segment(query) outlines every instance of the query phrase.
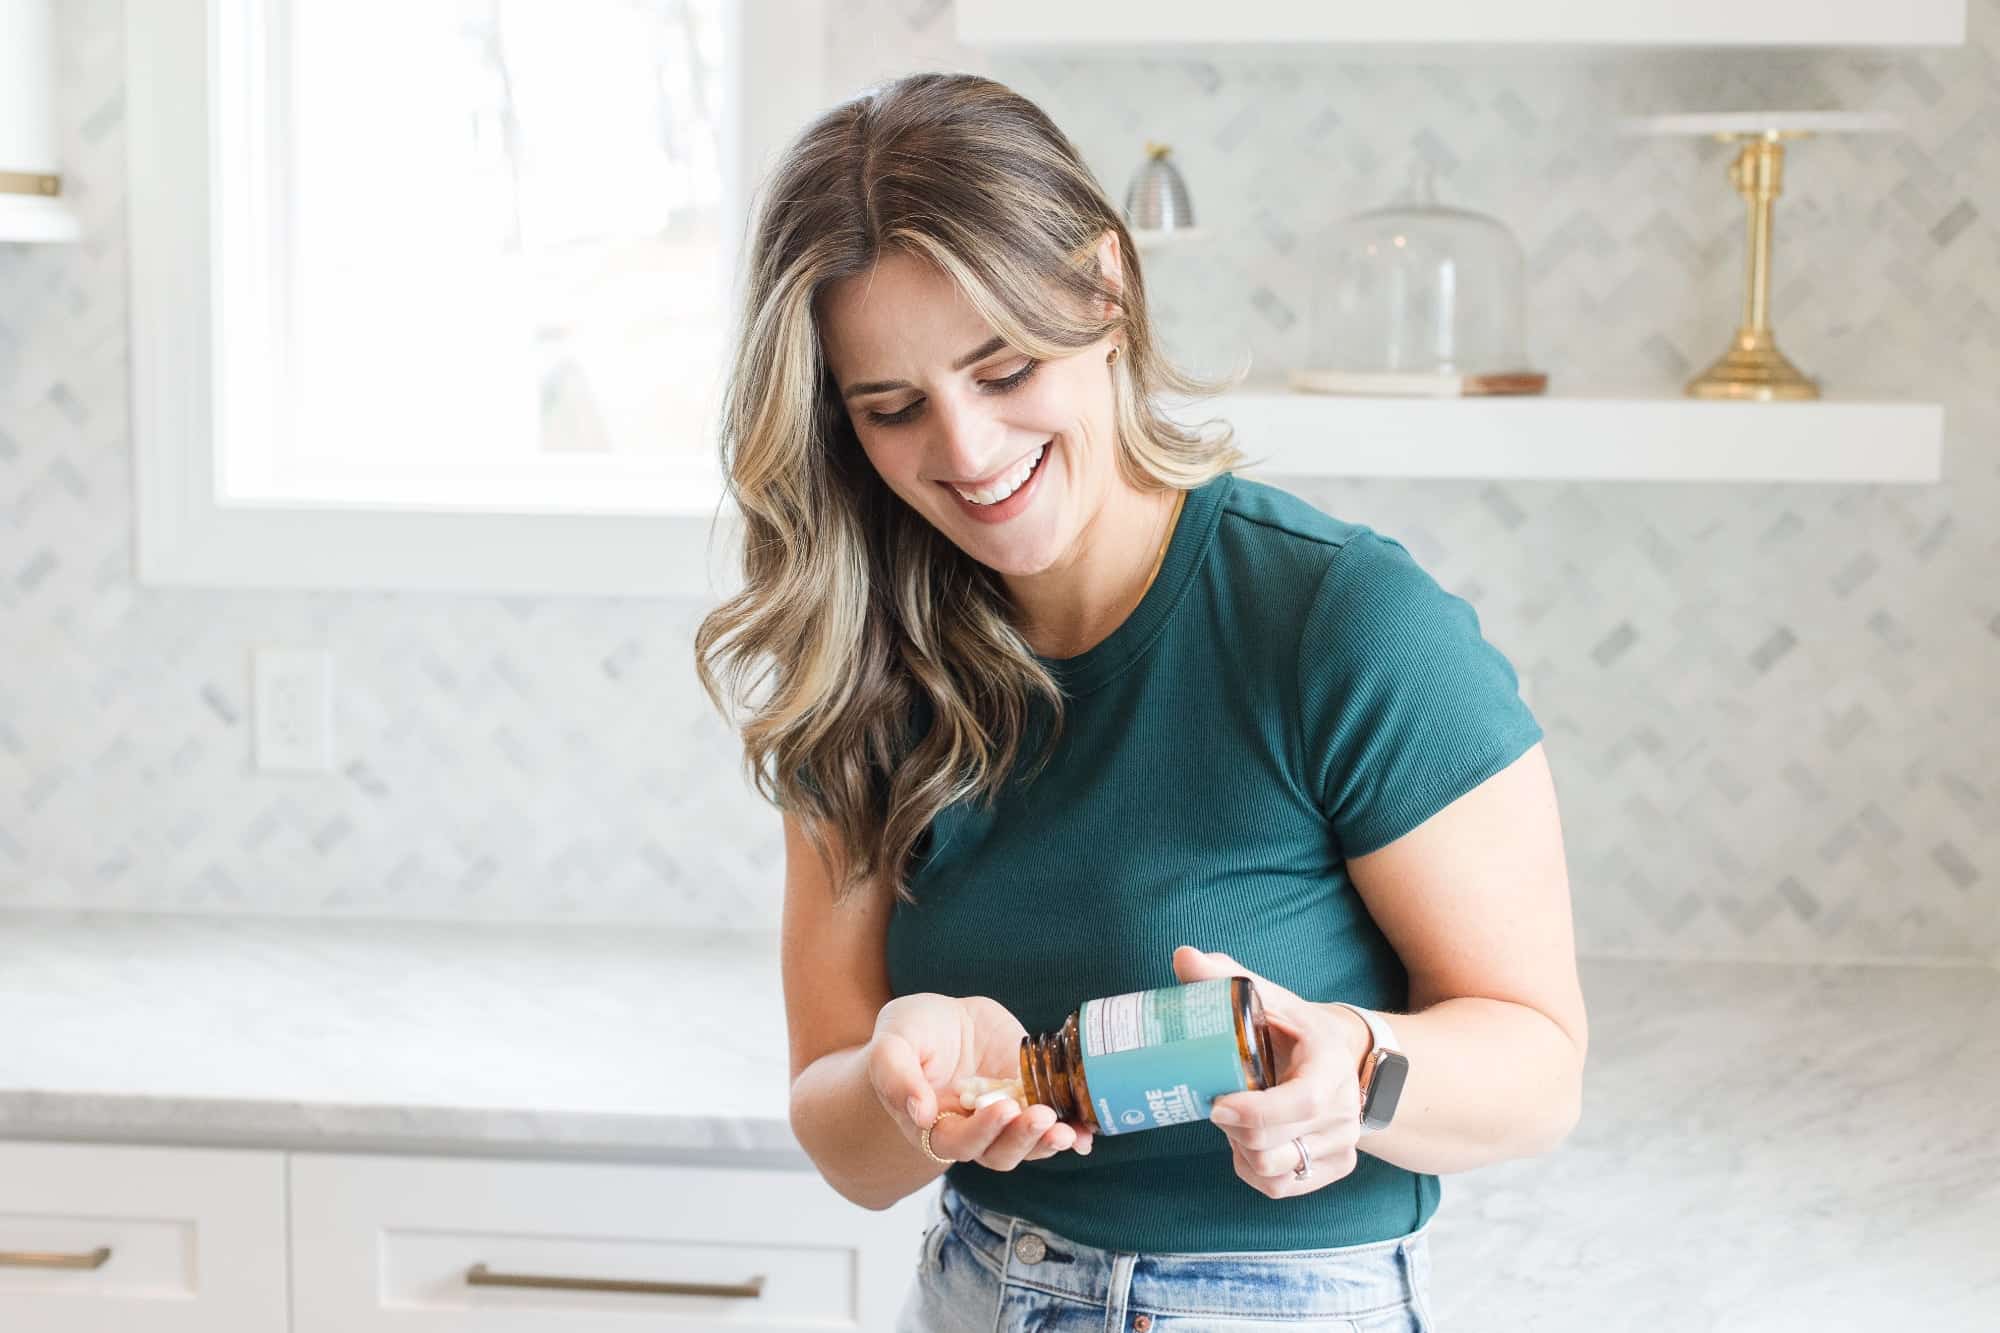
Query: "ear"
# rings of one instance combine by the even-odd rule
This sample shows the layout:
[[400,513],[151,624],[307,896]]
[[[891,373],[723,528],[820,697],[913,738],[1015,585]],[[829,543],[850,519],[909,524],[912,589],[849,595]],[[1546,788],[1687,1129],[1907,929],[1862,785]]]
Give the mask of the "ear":
[[[1123,275],[1122,256],[1117,230],[1108,227],[1099,238],[1096,247],[1096,257],[1101,275],[1111,288],[1123,296]],[[1102,305],[1102,313],[1107,319],[1115,313],[1115,307],[1108,301]]]

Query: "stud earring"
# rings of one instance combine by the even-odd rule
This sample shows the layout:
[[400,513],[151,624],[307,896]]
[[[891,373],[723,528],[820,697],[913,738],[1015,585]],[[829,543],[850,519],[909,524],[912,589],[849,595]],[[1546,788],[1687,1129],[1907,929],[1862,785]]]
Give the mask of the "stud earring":
[[1107,354],[1106,360],[1108,365],[1114,363],[1118,355],[1120,350],[1119,346],[1114,345]]

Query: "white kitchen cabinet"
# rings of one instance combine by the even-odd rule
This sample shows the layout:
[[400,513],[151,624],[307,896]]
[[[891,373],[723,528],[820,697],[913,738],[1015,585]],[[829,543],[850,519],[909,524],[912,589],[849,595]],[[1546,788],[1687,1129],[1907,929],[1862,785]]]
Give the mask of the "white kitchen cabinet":
[[0,1330],[11,1333],[496,1333],[630,1329],[639,1317],[648,1329],[875,1330],[889,1327],[912,1278],[923,1231],[934,1213],[934,1186],[878,1213],[847,1202],[810,1170],[0,1141]]
[[269,1333],[286,1327],[285,1154],[277,1151],[0,1141],[0,1328],[12,1333]]
[[919,1243],[933,1207],[932,1190],[921,1191],[880,1213],[856,1207],[809,1171],[673,1165],[636,1165],[300,1152],[290,1156],[293,1333],[527,1333],[557,1327],[570,1331],[649,1329],[877,1330],[889,1328],[914,1272]]

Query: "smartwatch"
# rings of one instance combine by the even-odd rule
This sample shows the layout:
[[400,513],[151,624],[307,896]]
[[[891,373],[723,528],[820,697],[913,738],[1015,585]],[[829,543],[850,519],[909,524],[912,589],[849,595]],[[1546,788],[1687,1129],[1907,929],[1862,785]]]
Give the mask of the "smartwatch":
[[1392,1031],[1383,1015],[1354,1005],[1335,1001],[1359,1015],[1369,1027],[1372,1039],[1371,1048],[1363,1058],[1359,1078],[1362,1094],[1361,1131],[1363,1135],[1383,1130],[1391,1122],[1406,1080],[1409,1064],[1407,1057],[1398,1047]]

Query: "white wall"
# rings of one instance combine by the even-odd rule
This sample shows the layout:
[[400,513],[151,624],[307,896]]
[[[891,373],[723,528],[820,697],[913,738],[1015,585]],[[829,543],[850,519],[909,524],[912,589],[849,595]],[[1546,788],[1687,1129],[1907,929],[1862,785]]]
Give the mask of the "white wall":
[[[1263,368],[1296,359],[1313,228],[1394,194],[1411,152],[1434,160],[1446,198],[1503,217],[1530,256],[1532,349],[1559,383],[1677,383],[1723,346],[1739,303],[1741,218],[1716,145],[1620,141],[1605,131],[1614,114],[1768,105],[1891,108],[1909,118],[1904,137],[1809,143],[1794,153],[1779,214],[1776,319],[1786,350],[1835,388],[1942,396],[1948,404],[1947,484],[1937,488],[1333,482],[1298,487],[1322,507],[1390,532],[1463,596],[1528,678],[1561,788],[1582,952],[1680,956],[1988,959],[2000,945],[2000,598],[1994,373],[2000,362],[2000,0],[1976,0],[1968,49],[1924,55],[1710,56],[1418,68],[1186,59],[993,59],[955,46],[948,4],[837,0],[828,40],[837,91],[915,67],[981,68],[1041,102],[1072,135],[1117,199],[1150,138],[1171,141],[1216,243],[1209,253],[1162,257],[1148,269],[1169,346],[1201,365],[1248,345]],[[132,583],[123,251],[121,13],[117,0],[76,0],[58,13],[65,169],[88,235],[78,247],[0,247],[0,903],[209,911],[775,923],[781,868],[776,818],[743,788],[732,738],[693,680],[694,604],[153,592]],[[262,775],[249,768],[248,651],[265,642],[324,644],[335,654],[340,763],[325,779]]]

